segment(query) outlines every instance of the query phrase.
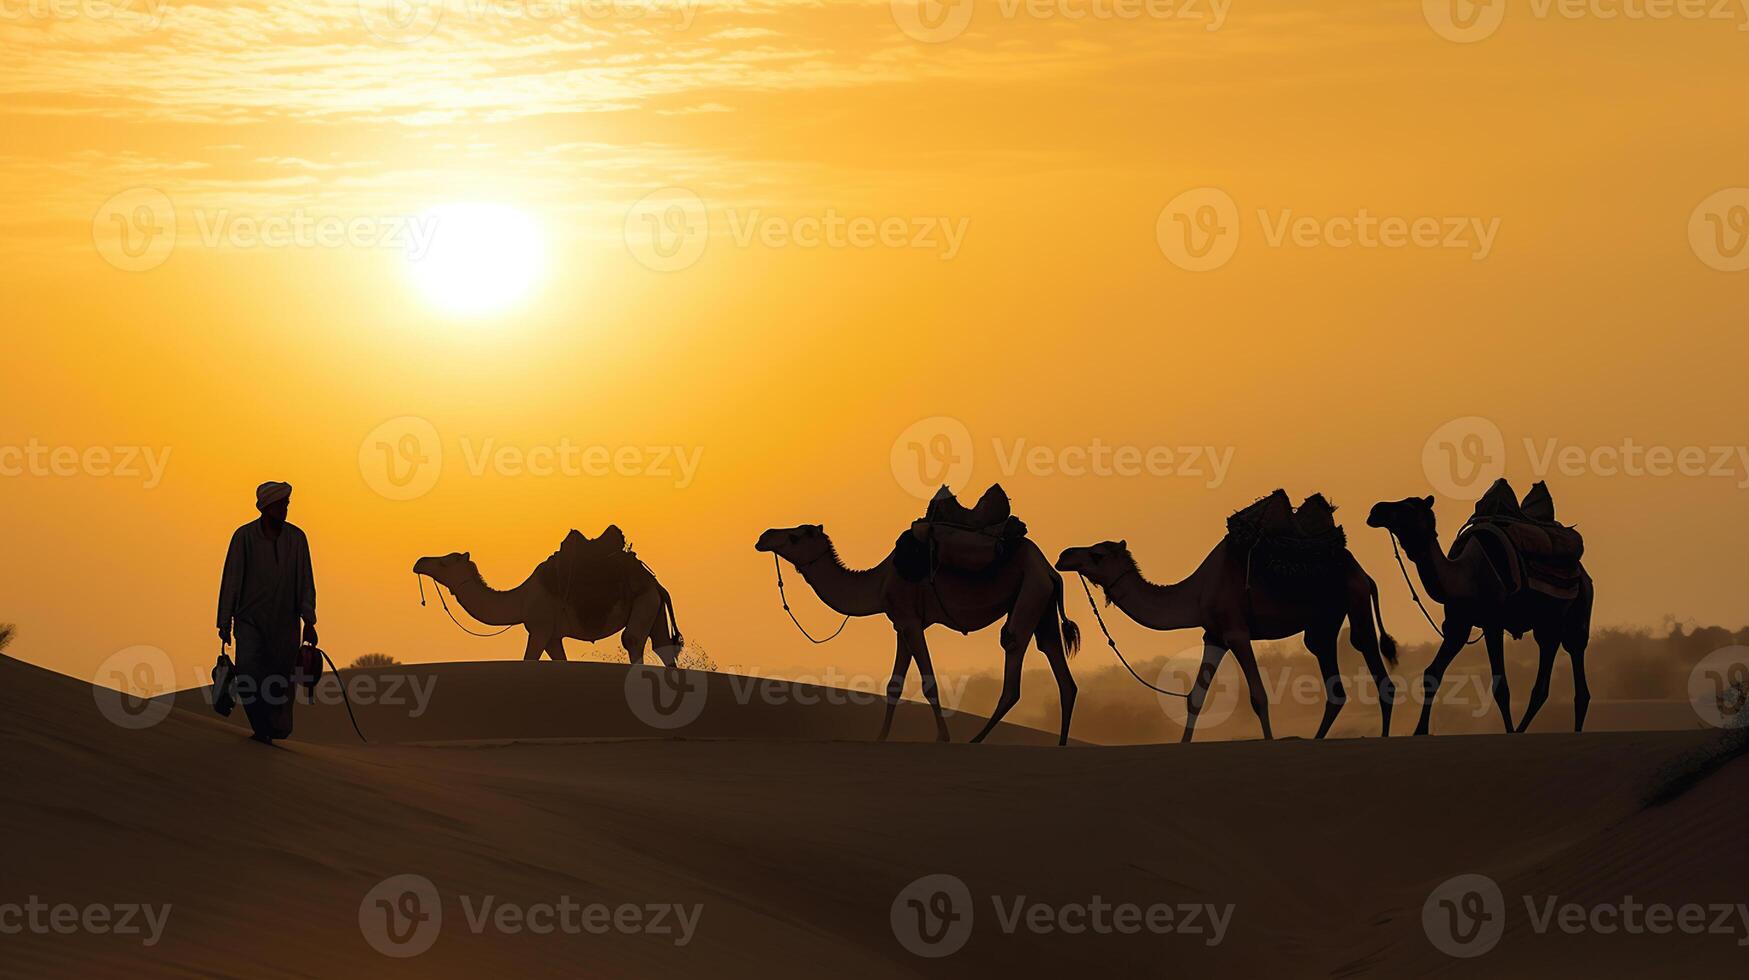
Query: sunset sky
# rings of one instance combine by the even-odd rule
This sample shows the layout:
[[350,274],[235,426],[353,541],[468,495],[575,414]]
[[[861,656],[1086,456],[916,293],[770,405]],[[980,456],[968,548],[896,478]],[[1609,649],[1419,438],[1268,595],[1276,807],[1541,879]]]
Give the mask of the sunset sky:
[[[1563,517],[1585,531],[1601,624],[1689,619],[1741,626],[1749,551],[1745,301],[1749,296],[1749,132],[1743,102],[1749,16],[1646,19],[1516,1],[1441,11],[1441,0],[927,2],[451,2],[444,9],[324,0],[293,4],[0,0],[0,273],[8,350],[0,401],[0,620],[21,628],[11,654],[82,677],[122,647],[161,646],[195,684],[217,650],[212,626],[223,547],[264,479],[296,485],[291,517],[313,540],[324,643],[340,662],[377,650],[407,661],[516,658],[522,635],[475,641],[417,600],[415,558],[469,549],[493,585],[513,587],[572,529],[618,523],[675,596],[681,627],[724,667],[880,672],[891,662],[885,622],[854,623],[836,647],[812,648],[790,627],[754,538],[768,526],[823,522],[852,564],[875,563],[945,472],[972,495],[999,479],[1045,551],[1125,537],[1153,580],[1182,578],[1219,538],[1224,515],[1276,487],[1330,495],[1401,639],[1427,638],[1381,533],[1363,526],[1371,502],[1435,491],[1446,540],[1468,513],[1477,447],[1520,486],[1548,478]],[[996,637],[930,635],[943,671],[995,669]],[[1177,651],[1197,640],[1120,623],[1137,650]],[[803,623],[828,629],[837,620],[799,585],[790,594]],[[1619,473],[1613,457],[1629,445],[1655,450]],[[1093,628],[1074,582],[1069,614]]]

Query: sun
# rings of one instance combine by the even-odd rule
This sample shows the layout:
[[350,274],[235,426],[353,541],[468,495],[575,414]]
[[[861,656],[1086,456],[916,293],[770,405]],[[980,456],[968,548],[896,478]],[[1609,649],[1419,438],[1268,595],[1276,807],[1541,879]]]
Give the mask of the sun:
[[540,226],[527,214],[508,205],[480,203],[460,203],[435,206],[419,217],[408,258],[413,279],[427,299],[446,312],[462,315],[476,315],[504,310],[526,295],[545,272],[546,242]]

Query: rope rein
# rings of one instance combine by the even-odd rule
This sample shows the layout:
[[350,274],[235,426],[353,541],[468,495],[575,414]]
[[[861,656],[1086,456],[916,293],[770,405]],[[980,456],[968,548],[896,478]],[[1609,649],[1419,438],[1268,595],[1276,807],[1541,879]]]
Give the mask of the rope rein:
[[[1435,622],[1426,608],[1412,581],[1398,547],[1397,537],[1395,533],[1386,529],[1392,544],[1394,556],[1413,600],[1435,633],[1443,640],[1445,635],[1439,625]],[[1483,635],[1479,630],[1475,637],[1466,641],[1465,646],[1471,645],[1480,640]]]
[[850,616],[846,615],[842,623],[832,634],[822,639],[818,639],[811,635],[796,617],[787,600],[784,580],[781,569],[781,561],[774,552],[774,566],[777,576],[777,585],[783,610],[787,613],[798,630],[813,644],[820,645],[835,639],[847,626]]
[[1141,684],[1159,694],[1188,700],[1189,694],[1165,690],[1150,683],[1139,675],[1124,656],[1106,626],[1084,575],[1079,575],[1083,587],[1096,620],[1108,644],[1132,676]]
[[[466,633],[473,636],[487,638],[499,636],[513,628],[519,624],[511,624],[497,631],[486,633],[473,631],[463,624],[459,620],[449,608],[445,599],[442,585],[434,582],[434,586],[439,596],[440,602],[444,610],[455,625]],[[427,605],[423,587],[424,576],[415,575],[419,585],[422,607]]]

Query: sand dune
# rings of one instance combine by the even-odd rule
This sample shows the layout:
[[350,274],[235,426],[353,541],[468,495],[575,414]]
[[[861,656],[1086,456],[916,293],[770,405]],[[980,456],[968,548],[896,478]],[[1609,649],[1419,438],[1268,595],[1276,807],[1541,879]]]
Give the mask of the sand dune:
[[[1535,932],[1521,897],[1679,903],[1744,902],[1749,861],[1740,844],[1749,763],[1735,762],[1664,806],[1644,803],[1670,767],[1717,737],[1697,732],[1211,744],[1117,748],[867,743],[868,706],[792,708],[738,728],[713,696],[685,738],[492,744],[485,738],[613,738],[625,734],[624,667],[540,664],[539,692],[510,681],[511,670],[467,671],[466,695],[450,702],[441,682],[428,715],[445,744],[347,745],[321,711],[303,715],[314,738],[264,749],[202,710],[175,710],[153,727],[131,732],[105,721],[87,684],[0,659],[0,829],[8,843],[3,901],[170,903],[161,942],[93,934],[0,936],[5,975],[121,976],[151,970],[199,976],[960,976],[1065,974],[1403,976],[1698,975],[1741,971],[1739,935],[1581,936]],[[1058,909],[1088,903],[1232,906],[1225,937],[1005,932],[998,912],[1019,898]],[[633,931],[540,935],[470,928],[469,915],[487,895],[498,902],[697,906],[690,942]],[[1482,959],[1457,961],[1432,946],[1421,921],[1428,894],[1457,873],[1488,874],[1507,897],[1504,937]],[[895,938],[894,901],[915,878],[956,875],[972,897],[969,939],[949,958],[919,959]],[[430,951],[406,960],[384,958],[367,943],[360,907],[378,883],[401,874],[425,875],[441,895]],[[384,737],[414,733],[361,713]]]

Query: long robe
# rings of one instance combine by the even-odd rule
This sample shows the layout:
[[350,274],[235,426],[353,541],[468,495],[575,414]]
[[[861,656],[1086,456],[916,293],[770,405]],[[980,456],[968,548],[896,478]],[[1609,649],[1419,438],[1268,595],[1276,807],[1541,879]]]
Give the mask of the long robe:
[[301,640],[300,619],[304,625],[317,622],[312,558],[306,534],[294,525],[284,524],[276,538],[269,538],[261,519],[240,527],[232,536],[225,562],[218,607],[218,628],[232,628],[237,650],[237,700],[242,704],[256,734],[270,738],[286,738],[292,733],[293,685],[292,677]]

